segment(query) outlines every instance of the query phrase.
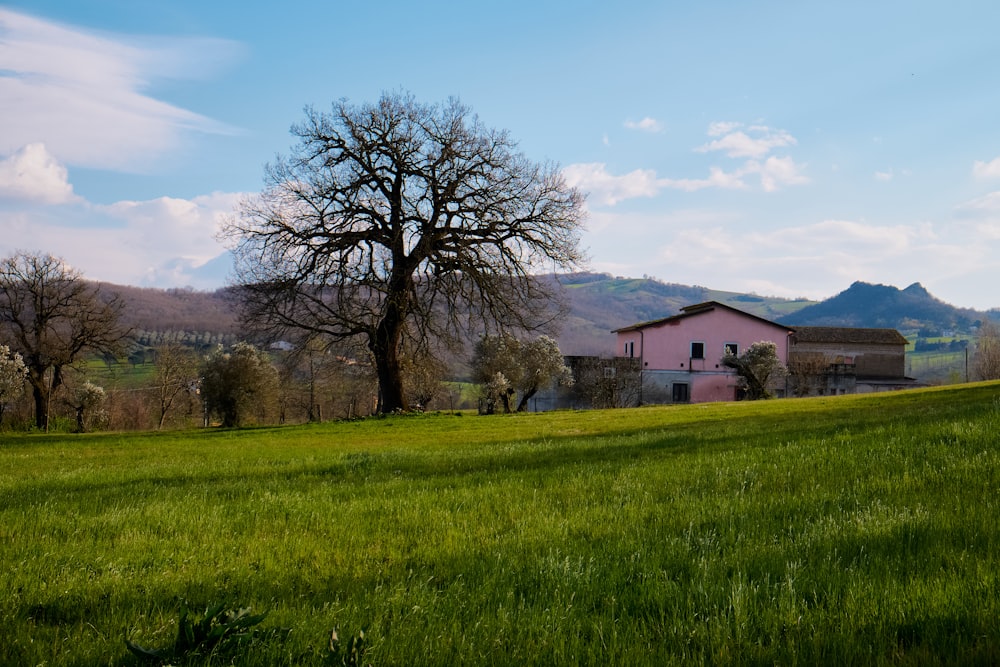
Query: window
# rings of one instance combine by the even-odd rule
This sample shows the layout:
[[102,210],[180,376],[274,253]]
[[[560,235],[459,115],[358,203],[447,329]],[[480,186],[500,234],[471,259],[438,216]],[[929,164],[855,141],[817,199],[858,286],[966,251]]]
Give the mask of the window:
[[691,350],[690,359],[705,359],[704,350],[705,345],[704,342],[691,342]]
[[690,401],[689,383],[674,383],[672,386],[672,400],[676,403],[686,403]]
[[724,356],[739,356],[739,345],[736,343],[724,343]]
[[634,357],[634,341],[630,341],[625,343],[624,348],[624,356],[631,358]]

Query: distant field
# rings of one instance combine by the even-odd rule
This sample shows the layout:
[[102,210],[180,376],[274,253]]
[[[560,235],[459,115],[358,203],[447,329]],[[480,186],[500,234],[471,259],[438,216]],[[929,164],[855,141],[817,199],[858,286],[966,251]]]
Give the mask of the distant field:
[[281,428],[176,433],[0,436],[0,665],[136,665],[123,640],[159,649],[174,642],[182,599],[198,612],[215,602],[269,613],[246,647],[189,664],[331,665],[326,646],[334,626],[345,640],[364,630],[367,644],[364,662],[371,665],[976,664],[1000,664],[1000,383],[881,395],[486,417],[433,414]]

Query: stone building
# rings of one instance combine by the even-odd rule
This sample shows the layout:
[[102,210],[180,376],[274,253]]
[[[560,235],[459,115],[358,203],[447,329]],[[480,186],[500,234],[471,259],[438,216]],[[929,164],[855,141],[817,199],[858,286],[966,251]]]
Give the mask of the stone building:
[[908,388],[919,386],[915,379],[905,377],[905,352],[907,341],[896,329],[869,328],[822,327],[793,327],[789,338],[788,361],[788,396],[831,395],[854,393],[867,393]]

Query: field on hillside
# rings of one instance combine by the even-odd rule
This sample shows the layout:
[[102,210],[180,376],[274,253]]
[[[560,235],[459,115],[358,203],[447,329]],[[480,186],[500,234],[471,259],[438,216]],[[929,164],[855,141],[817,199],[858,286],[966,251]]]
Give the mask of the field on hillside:
[[[343,665],[346,647],[363,632],[364,665],[996,664],[1000,656],[1000,383],[990,383],[883,395],[485,417],[433,414],[285,428],[174,433],[9,436],[0,439],[0,665],[139,665],[124,641],[170,653],[172,664]],[[186,604],[197,618],[215,603],[268,616],[210,654],[197,640],[202,627],[178,616]],[[330,654],[330,634],[338,627],[340,655]]]

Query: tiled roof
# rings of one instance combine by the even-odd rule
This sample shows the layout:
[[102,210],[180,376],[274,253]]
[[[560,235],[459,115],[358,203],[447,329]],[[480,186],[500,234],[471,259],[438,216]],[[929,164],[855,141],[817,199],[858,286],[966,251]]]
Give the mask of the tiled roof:
[[783,325],[732,307],[716,301],[710,301],[681,308],[682,312],[679,314],[663,318],[638,323],[617,329],[611,333],[620,333],[638,330],[653,326],[657,326],[674,322],[720,308],[728,310],[773,326],[779,328],[791,330]]
[[907,345],[908,340],[895,329],[879,328],[816,327],[794,327],[793,342],[859,344]]

